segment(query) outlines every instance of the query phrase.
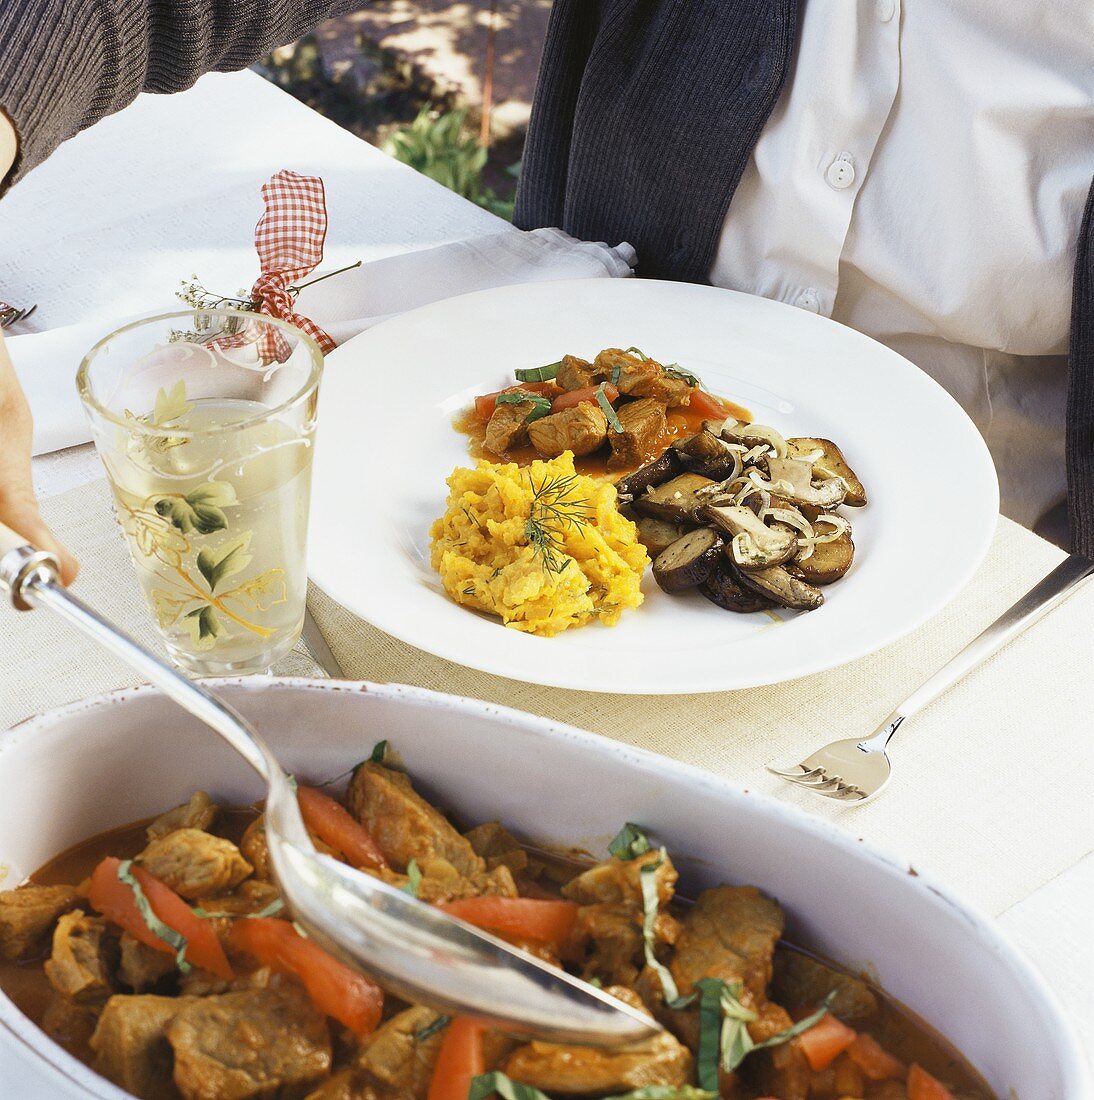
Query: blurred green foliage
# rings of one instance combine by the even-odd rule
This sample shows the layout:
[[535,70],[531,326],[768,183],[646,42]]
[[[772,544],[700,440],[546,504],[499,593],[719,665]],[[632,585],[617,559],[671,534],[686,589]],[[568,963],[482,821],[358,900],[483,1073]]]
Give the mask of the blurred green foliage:
[[512,220],[514,202],[500,197],[484,181],[483,174],[487,164],[489,152],[466,127],[467,113],[463,108],[438,112],[426,104],[412,123],[391,132],[386,143],[386,151],[399,160],[467,199],[507,220]]

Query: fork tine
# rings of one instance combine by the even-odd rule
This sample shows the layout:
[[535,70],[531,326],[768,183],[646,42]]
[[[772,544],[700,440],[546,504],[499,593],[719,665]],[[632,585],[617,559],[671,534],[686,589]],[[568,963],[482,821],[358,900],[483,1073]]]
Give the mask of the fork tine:
[[814,776],[820,773],[822,769],[812,769],[812,771],[805,769],[804,765],[799,764],[794,766],[794,770],[783,770],[767,765],[766,770],[775,775],[791,781],[798,781],[807,776]]

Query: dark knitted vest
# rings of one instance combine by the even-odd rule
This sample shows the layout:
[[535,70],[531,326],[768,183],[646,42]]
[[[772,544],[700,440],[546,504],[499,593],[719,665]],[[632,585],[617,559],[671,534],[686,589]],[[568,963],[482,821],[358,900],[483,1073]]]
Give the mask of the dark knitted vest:
[[[582,239],[632,243],[638,251],[640,275],[706,283],[729,204],[762,129],[779,96],[789,68],[798,20],[798,0],[555,0],[525,150],[515,221],[521,229],[555,225]],[[1067,439],[1069,501],[1073,549],[1094,557],[1094,186],[1078,246],[1071,339]]]

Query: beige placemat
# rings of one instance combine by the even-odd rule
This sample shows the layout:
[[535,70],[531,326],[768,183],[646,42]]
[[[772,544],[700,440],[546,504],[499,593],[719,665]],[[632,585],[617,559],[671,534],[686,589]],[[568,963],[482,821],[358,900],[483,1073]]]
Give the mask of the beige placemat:
[[[909,692],[1052,567],[1062,552],[1008,521],[1002,519],[987,560],[970,586],[943,613],[896,645],[842,668],[778,686],[722,694],[662,697],[629,697],[574,692],[522,684],[462,668],[402,643],[358,619],[313,588],[313,613],[350,677],[400,682],[501,703],[554,718],[703,767],[752,789],[763,790],[833,819],[854,833],[909,857],[920,871],[931,872],[992,913],[1002,912],[1094,850],[1094,819],[1088,787],[1094,768],[1091,689],[1094,684],[1094,584],[1085,588],[904,728],[894,749],[897,776],[880,800],[860,808],[844,807],[790,787],[763,771],[764,762],[795,762],[828,737],[867,733]],[[133,682],[126,670],[41,612],[22,615],[0,614],[0,728],[50,706]],[[145,642],[156,644],[102,481],[47,500],[46,518],[81,555],[83,571],[76,591]]]

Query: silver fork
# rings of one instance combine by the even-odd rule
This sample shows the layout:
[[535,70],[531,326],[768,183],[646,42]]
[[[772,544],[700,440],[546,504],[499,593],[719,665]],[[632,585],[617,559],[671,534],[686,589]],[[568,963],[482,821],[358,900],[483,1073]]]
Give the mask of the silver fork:
[[1094,561],[1073,553],[1052,571],[898,706],[871,736],[862,740],[851,738],[833,741],[791,769],[767,768],[773,774],[830,798],[842,801],[859,803],[879,794],[891,778],[891,764],[885,748],[906,719],[916,714],[1063,600],[1085,579],[1094,573]]
[[30,307],[25,309],[0,303],[0,329],[7,329],[30,316],[37,308],[36,303]]

